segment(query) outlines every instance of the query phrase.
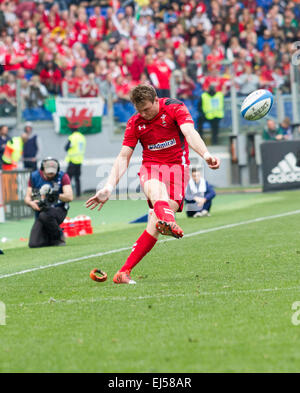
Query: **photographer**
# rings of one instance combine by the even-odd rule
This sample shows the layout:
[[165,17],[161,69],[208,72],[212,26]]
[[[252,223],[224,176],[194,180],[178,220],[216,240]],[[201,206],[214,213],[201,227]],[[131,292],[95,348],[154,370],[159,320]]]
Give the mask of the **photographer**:
[[26,104],[28,108],[34,108],[43,107],[45,99],[48,97],[48,92],[46,87],[42,84],[41,84],[39,76],[35,75],[34,75],[28,84],[28,87],[25,93],[25,96]]
[[58,161],[52,158],[47,158],[42,161],[40,169],[31,173],[26,195],[25,199],[25,203],[35,211],[36,215],[34,224],[31,231],[29,242],[29,247],[33,248],[49,246],[61,246],[65,245],[65,241],[63,233],[59,225],[64,221],[69,207],[68,203],[74,199],[69,176],[61,170]]

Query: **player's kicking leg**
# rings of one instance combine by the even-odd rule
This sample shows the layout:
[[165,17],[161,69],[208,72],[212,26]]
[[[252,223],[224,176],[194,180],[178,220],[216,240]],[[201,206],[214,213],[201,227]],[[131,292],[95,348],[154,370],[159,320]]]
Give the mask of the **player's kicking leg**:
[[[163,227],[163,231],[169,231],[169,225],[175,231],[173,224],[177,225],[174,218],[174,214],[178,209],[178,205],[174,200],[169,200],[166,209],[172,211],[162,212],[167,216],[167,220],[164,220],[165,216],[159,219],[155,210],[156,203],[154,203],[154,209],[150,216],[146,229],[133,246],[132,251],[123,267],[115,274],[113,281],[117,284],[134,284],[136,283],[130,276],[132,270],[144,257],[149,252],[150,252],[156,243]],[[184,232],[178,227],[180,229],[176,229],[176,233],[182,233],[181,238]],[[174,237],[174,233],[171,234],[172,229],[170,229],[170,235]],[[171,217],[173,217],[173,221],[169,221]]]
[[183,231],[180,227],[175,220],[175,216],[174,212],[178,211],[179,206],[177,202],[169,199],[169,195],[166,188],[165,184],[156,179],[151,179],[144,183],[144,191],[149,200],[151,201],[154,208],[154,212],[157,218],[156,227],[159,233],[163,235],[172,236],[176,238],[180,238],[184,235]]

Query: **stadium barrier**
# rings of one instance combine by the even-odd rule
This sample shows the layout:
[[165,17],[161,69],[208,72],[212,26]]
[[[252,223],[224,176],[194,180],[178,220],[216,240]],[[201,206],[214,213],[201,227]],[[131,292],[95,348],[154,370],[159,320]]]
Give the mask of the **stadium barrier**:
[[24,170],[15,170],[13,171],[3,171],[1,176],[2,194],[4,208],[5,218],[6,220],[15,219],[20,220],[21,218],[32,217],[33,215],[33,210],[25,204],[24,200],[26,193],[29,177],[31,172]]

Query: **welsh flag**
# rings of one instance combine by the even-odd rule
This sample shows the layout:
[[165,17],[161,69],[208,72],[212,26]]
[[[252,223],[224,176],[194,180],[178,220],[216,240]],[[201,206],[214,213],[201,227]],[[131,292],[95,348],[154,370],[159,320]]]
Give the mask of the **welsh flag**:
[[84,134],[90,134],[102,132],[102,119],[104,107],[104,101],[102,97],[90,98],[66,98],[58,97],[56,99],[55,125],[56,131],[61,134],[70,134],[72,129],[77,129]]

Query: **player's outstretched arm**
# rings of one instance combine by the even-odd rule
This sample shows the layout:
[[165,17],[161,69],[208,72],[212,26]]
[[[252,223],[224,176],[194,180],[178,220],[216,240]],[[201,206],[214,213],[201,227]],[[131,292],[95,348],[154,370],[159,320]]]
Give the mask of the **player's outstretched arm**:
[[195,129],[193,124],[189,123],[188,123],[181,125],[180,128],[187,141],[188,145],[198,154],[205,160],[208,166],[212,169],[218,169],[220,165],[220,159],[211,155],[208,151],[208,150],[203,140],[199,134]]
[[102,206],[107,202],[112,192],[115,187],[119,182],[121,178],[126,171],[128,167],[131,157],[133,153],[133,149],[127,146],[123,146],[118,156],[115,161],[112,169],[105,186],[101,189],[92,197],[85,203],[86,207],[92,210],[99,206],[97,211],[101,210]]

